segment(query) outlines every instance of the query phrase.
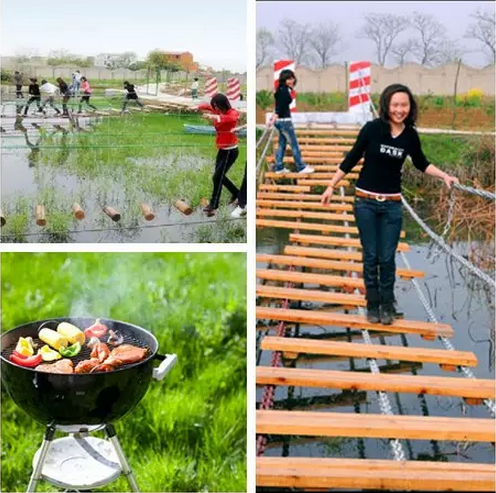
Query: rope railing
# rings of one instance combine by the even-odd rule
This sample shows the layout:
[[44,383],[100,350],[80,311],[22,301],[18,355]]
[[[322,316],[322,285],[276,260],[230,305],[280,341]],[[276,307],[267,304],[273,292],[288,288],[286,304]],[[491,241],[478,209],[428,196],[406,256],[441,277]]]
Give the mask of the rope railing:
[[402,199],[402,203],[412,217],[430,237],[435,242],[450,256],[458,261],[472,273],[494,288],[496,287],[495,280],[488,275],[476,266],[468,261],[447,244],[441,237],[432,231],[429,227],[418,215],[403,196]]
[[266,157],[269,147],[269,146],[272,141],[273,136],[275,131],[275,127],[272,127],[269,132],[267,137],[267,141],[264,149],[263,150],[261,155],[257,163],[256,171],[257,175],[258,176],[261,169],[263,163]]
[[495,194],[484,190],[477,189],[457,183],[453,183],[452,186],[457,189],[488,199],[494,201],[496,198]]
[[[418,296],[432,323],[439,323],[432,308],[426,298],[417,280],[413,276],[410,280],[413,284],[416,290]],[[489,410],[492,416],[496,416],[496,406],[494,401],[489,399],[484,399],[484,403]],[[454,352],[455,348],[451,342],[445,336],[438,336],[438,337],[446,349]],[[465,377],[473,379],[477,378],[470,368],[463,366],[459,367]],[[411,266],[404,252],[400,252],[401,257],[407,269],[411,269]]]

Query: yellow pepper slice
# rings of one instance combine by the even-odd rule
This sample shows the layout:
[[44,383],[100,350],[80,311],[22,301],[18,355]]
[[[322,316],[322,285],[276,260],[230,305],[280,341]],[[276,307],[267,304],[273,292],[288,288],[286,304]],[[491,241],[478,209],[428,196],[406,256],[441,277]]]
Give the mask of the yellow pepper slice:
[[47,345],[44,345],[38,352],[42,357],[43,361],[47,361],[48,362],[57,360],[61,358],[62,357],[59,352],[56,351],[52,349]]
[[34,353],[33,347],[27,339],[23,337],[20,337],[16,346],[16,351],[22,355],[28,357],[33,355]]

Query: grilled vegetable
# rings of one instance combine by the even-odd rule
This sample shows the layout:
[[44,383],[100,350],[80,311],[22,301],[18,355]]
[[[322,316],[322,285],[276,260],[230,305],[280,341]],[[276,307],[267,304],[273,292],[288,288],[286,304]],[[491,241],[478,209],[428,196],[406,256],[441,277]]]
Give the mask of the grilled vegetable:
[[68,339],[69,343],[72,344],[79,342],[82,346],[85,342],[85,336],[83,332],[75,326],[67,322],[61,322],[57,327],[57,332]]
[[20,354],[27,357],[32,355],[34,354],[34,350],[32,345],[28,339],[23,337],[20,337],[16,346],[15,351]]
[[73,357],[77,355],[81,350],[81,345],[78,341],[76,343],[66,348],[62,347],[59,351],[62,356],[67,357]]
[[108,330],[107,326],[106,326],[100,322],[100,319],[96,319],[95,323],[89,327],[84,330],[84,333],[87,338],[95,337],[100,338],[104,336],[107,332]]
[[11,362],[24,367],[33,368],[39,365],[42,361],[42,356],[39,354],[33,356],[25,357],[18,353],[14,352],[9,358]]
[[43,361],[48,362],[55,361],[61,358],[62,357],[60,353],[52,349],[47,345],[44,345],[38,352],[42,357]]
[[68,339],[57,332],[47,328],[43,328],[39,333],[39,338],[44,342],[54,349],[59,350],[63,347],[67,347],[69,343]]
[[95,345],[100,343],[100,340],[96,337],[91,337],[91,338],[87,344],[87,346],[91,349],[93,349]]

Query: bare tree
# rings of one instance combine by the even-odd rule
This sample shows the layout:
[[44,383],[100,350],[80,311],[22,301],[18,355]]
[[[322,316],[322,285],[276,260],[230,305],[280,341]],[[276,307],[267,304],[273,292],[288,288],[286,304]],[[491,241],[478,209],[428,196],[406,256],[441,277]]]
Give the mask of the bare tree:
[[296,65],[300,65],[308,56],[310,32],[308,25],[304,25],[292,20],[285,20],[281,22],[278,32],[279,38],[278,40],[281,46],[283,53],[296,63]]
[[392,55],[393,55],[397,63],[402,67],[406,62],[408,57],[413,53],[418,50],[418,46],[417,41],[413,39],[410,39],[400,44],[395,46],[391,50]]
[[257,34],[256,36],[257,40],[256,57],[257,55],[256,66],[257,69],[263,65],[266,61],[270,54],[271,48],[274,44],[274,38],[272,34],[268,29],[264,28],[257,29]]
[[484,47],[489,54],[492,63],[496,62],[495,33],[495,22],[494,15],[488,11],[478,10],[470,16],[476,20],[475,24],[470,24],[465,34],[465,37],[475,39],[482,43]]
[[314,54],[318,61],[319,68],[324,69],[328,67],[333,56],[337,55],[337,47],[340,38],[339,33],[339,29],[337,25],[331,22],[326,23],[321,23],[314,28],[309,42],[315,53]]
[[383,67],[389,54],[393,43],[399,34],[407,28],[408,22],[404,16],[399,16],[391,14],[381,14],[371,13],[364,16],[366,22],[362,29],[358,34],[358,37],[371,40],[375,45],[376,52],[378,63]]
[[444,26],[435,19],[432,15],[414,11],[411,16],[410,21],[410,25],[417,33],[419,37],[416,44],[416,48],[414,52],[417,62],[424,66],[432,66],[440,63],[443,57],[441,47],[446,41],[446,30]]

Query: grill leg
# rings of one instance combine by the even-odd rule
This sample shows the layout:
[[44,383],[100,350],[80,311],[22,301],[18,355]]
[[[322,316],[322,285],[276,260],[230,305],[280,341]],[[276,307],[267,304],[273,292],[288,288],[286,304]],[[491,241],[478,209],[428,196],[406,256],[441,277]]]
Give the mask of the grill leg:
[[112,424],[107,424],[105,430],[107,436],[114,447],[116,451],[122,470],[124,475],[127,479],[132,492],[140,492],[138,485],[131,469],[124,454],[123,450],[117,437],[115,429]]
[[30,493],[36,491],[37,483],[41,479],[43,466],[55,434],[55,428],[50,425],[46,429],[44,439],[42,443],[40,454],[37,462],[34,468],[28,485],[27,492]]

